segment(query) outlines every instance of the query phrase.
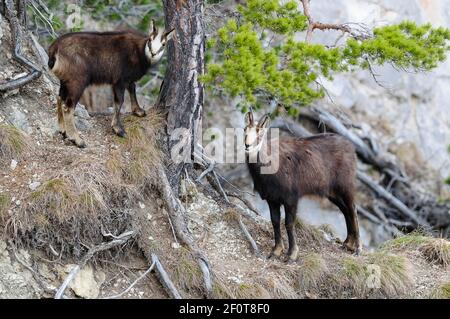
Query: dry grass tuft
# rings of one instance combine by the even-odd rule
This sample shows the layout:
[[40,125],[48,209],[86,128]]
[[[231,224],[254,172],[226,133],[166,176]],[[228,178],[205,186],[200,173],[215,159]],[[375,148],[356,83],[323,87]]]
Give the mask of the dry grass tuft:
[[337,289],[340,294],[351,294],[347,297],[358,297],[362,298],[366,296],[368,292],[368,287],[367,283],[368,275],[368,270],[366,265],[363,259],[358,257],[348,256],[339,261],[341,262],[341,267],[334,278],[337,284]]
[[301,219],[297,218],[296,223],[296,227],[298,242],[299,244],[307,246],[307,247],[322,248],[326,242],[322,231],[315,227],[304,223]]
[[0,194],[0,221],[1,221],[5,220],[6,214],[11,205],[11,198],[8,194],[4,193],[2,194]]
[[104,161],[94,161],[82,160],[64,168],[23,200],[24,204],[20,210],[10,218],[7,224],[7,231],[20,243],[26,246],[48,249],[47,251],[61,251],[64,256],[72,256],[79,257],[90,247],[111,239],[111,235],[118,235],[127,230],[131,230],[131,212],[129,208],[134,207],[137,200],[143,200],[150,191],[157,181],[155,177],[155,166],[160,164],[160,158],[161,154],[157,146],[157,133],[161,119],[159,115],[151,112],[147,118],[139,120],[129,120],[128,131],[128,138],[121,140],[121,148],[108,159]]
[[429,238],[420,248],[421,253],[423,254],[428,261],[438,263],[446,267],[450,265],[450,243],[448,240],[440,238]]
[[131,117],[126,120],[127,136],[123,142],[123,146],[120,152],[122,154],[121,158],[117,153],[112,163],[108,163],[110,167],[114,167],[121,172],[122,177],[126,182],[134,184],[143,190],[153,183],[157,182],[157,178],[155,172],[155,167],[161,164],[162,154],[157,144],[158,131],[163,122],[161,114],[155,112],[150,114],[143,120]]
[[267,273],[263,275],[258,278],[258,282],[270,293],[271,298],[282,299],[295,299],[299,298],[297,283],[296,278],[296,272],[294,268],[289,266],[290,265],[286,265],[274,270]]
[[243,283],[235,286],[233,290],[234,290],[234,295],[235,295],[237,299],[270,299],[271,297],[270,293],[260,284],[258,283],[253,283],[247,284]]
[[450,299],[450,282],[444,284],[438,288],[432,293],[431,298],[438,299]]
[[224,278],[222,273],[215,273],[213,284],[213,297],[219,299],[236,299],[236,297],[234,293],[230,287],[229,288],[230,284]]
[[138,196],[135,190],[115,180],[103,164],[83,161],[75,164],[40,186],[37,190],[29,194],[19,212],[12,216],[8,224],[7,230],[20,242],[28,246],[44,248],[49,249],[49,245],[65,254],[78,256],[89,246],[95,245],[104,241],[103,232],[111,232],[116,236],[129,228],[130,222],[129,213],[115,208],[122,207],[132,198]]
[[176,263],[173,271],[174,271],[173,279],[176,286],[180,288],[189,293],[196,295],[201,295],[203,292],[203,276],[201,270],[189,250],[183,247],[179,249],[179,253],[176,259]]
[[300,288],[303,293],[306,293],[317,290],[320,286],[325,278],[328,272],[328,268],[326,262],[320,254],[314,253],[308,253],[307,255],[302,257],[302,262],[300,267],[298,270],[298,279]]
[[438,263],[446,267],[450,265],[450,242],[446,239],[427,236],[420,232],[414,232],[404,236],[399,237],[388,242],[384,244],[382,248],[386,250],[393,250],[398,251],[406,248],[411,249],[415,249],[421,252],[425,259],[426,259],[430,262]]
[[25,151],[30,147],[27,139],[24,133],[17,128],[11,125],[0,124],[0,162],[4,165],[13,159],[17,159],[20,158],[21,154]]
[[395,255],[387,252],[379,251],[368,256],[367,273],[368,271],[367,283],[372,282],[373,286],[368,288],[372,288],[375,295],[380,295],[387,298],[394,298],[409,295],[413,281],[412,270],[412,266],[406,257],[399,255]]

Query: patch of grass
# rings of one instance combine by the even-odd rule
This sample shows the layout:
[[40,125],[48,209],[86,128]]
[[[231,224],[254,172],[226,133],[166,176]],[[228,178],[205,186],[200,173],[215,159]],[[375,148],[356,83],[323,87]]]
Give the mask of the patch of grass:
[[435,262],[442,265],[446,267],[450,265],[450,243],[448,240],[440,238],[429,238],[421,245],[420,249],[419,249],[426,259],[431,262]]
[[438,288],[433,292],[431,297],[437,299],[450,299],[450,282],[444,284]]
[[420,251],[424,257],[430,262],[434,262],[442,265],[446,267],[450,265],[450,242],[446,239],[430,237],[420,232],[413,232],[413,233],[403,236],[397,238],[387,242],[382,247],[383,250],[391,251],[393,250],[397,251],[406,248],[410,249],[414,249]]
[[185,248],[181,247],[178,254],[174,271],[174,281],[176,282],[176,286],[179,287],[188,292],[203,293],[203,277],[202,272],[198,264],[194,259],[189,251]]
[[423,232],[419,231],[415,231],[411,233],[403,236],[400,236],[396,238],[386,242],[381,246],[381,249],[394,250],[399,250],[405,248],[418,248],[425,242],[427,238]]
[[237,299],[266,299],[270,298],[270,294],[269,293],[262,285],[258,283],[254,283],[248,284],[243,283],[236,286],[234,290],[235,290],[235,294]]
[[328,268],[326,262],[320,254],[314,253],[310,253],[302,258],[302,263],[298,271],[298,276],[299,284],[300,288],[306,292],[310,292],[310,291],[318,288],[322,282],[328,272]]
[[380,295],[387,298],[393,298],[408,295],[412,286],[413,281],[412,276],[412,267],[406,257],[399,255],[395,255],[388,252],[381,251],[368,255],[367,271],[368,275],[366,281],[369,285],[374,295]]
[[213,286],[213,297],[219,299],[236,299],[236,297],[228,286],[228,285],[220,276],[216,275],[214,279]]
[[4,193],[1,193],[0,196],[0,220],[4,220],[7,212],[11,205],[11,198],[8,194]]
[[135,185],[144,190],[150,184],[157,182],[157,178],[155,172],[155,167],[160,164],[162,154],[157,144],[158,130],[161,126],[163,122],[163,118],[161,114],[153,112],[147,115],[146,119],[139,119],[132,117],[125,119],[125,124],[127,131],[127,136],[122,145],[120,153],[116,154],[115,158],[112,158],[109,166],[117,172],[121,173],[123,179],[127,182]]
[[13,159],[17,159],[21,157],[22,153],[29,148],[29,144],[24,133],[14,126],[8,125],[0,124],[0,163],[5,164]]
[[259,277],[258,281],[270,294],[271,298],[284,299],[295,299],[299,298],[298,289],[298,283],[296,280],[297,276],[295,270],[290,268],[286,265],[286,269],[281,268],[276,270],[273,274],[272,272]]
[[339,287],[342,291],[346,290],[352,293],[356,297],[363,297],[366,295],[368,287],[367,286],[368,271],[366,266],[362,258],[348,256],[343,258],[341,262],[342,266],[335,279],[339,283]]
[[[49,244],[56,250],[62,250],[63,254],[79,256],[89,246],[101,243],[104,239],[102,234],[103,230],[111,232],[117,235],[129,228],[130,220],[128,212],[123,210],[124,202],[140,196],[133,188],[115,179],[109,172],[103,163],[95,162],[81,161],[65,169],[53,178],[44,183],[35,191],[29,194],[19,212],[13,215],[7,229],[15,239],[27,246],[48,248]],[[113,209],[121,206],[120,210]]]
[[296,223],[296,227],[298,242],[308,246],[308,247],[321,248],[326,243],[323,233],[319,228],[309,225],[305,223],[299,218],[297,218]]

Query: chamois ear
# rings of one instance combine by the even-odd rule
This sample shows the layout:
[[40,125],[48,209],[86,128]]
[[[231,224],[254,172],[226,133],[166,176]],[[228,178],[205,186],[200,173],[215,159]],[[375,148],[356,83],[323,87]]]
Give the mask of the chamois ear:
[[253,112],[252,111],[248,112],[245,116],[245,122],[246,126],[250,126],[254,124],[254,121]]
[[258,128],[268,128],[270,124],[270,116],[271,115],[267,114],[263,116],[258,123]]
[[150,39],[154,39],[156,38],[158,34],[158,30],[155,23],[154,19],[152,19],[150,25],[150,35],[149,33]]
[[175,31],[174,33],[175,29],[171,29],[171,30],[166,32],[163,36],[164,41],[165,39],[165,43],[166,43],[173,38],[173,37],[175,33]]

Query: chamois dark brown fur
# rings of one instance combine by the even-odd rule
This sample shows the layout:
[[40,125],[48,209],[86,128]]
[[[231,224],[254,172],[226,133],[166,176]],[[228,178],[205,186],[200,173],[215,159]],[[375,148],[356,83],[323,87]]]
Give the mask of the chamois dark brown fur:
[[[73,123],[73,112],[86,87],[93,85],[109,84],[113,88],[115,108],[112,124],[112,128],[117,135],[124,136],[125,132],[120,121],[120,110],[123,105],[125,90],[130,93],[133,114],[140,117],[145,116],[145,111],[139,106],[136,96],[136,82],[146,74],[152,63],[156,63],[162,56],[166,43],[171,37],[173,31],[161,33],[152,24],[150,36],[147,36],[136,31],[92,32],[85,32],[69,33],[58,38],[49,48],[49,59],[48,66],[60,80],[60,89],[58,101],[58,118],[61,134],[66,135],[79,147],[84,147],[85,143],[79,136]],[[62,103],[66,104],[63,110]]]
[[[279,257],[283,249],[280,230],[280,206],[284,205],[286,217],[285,223],[289,239],[288,257],[292,260],[296,259],[298,250],[295,237],[295,224],[298,202],[301,197],[308,195],[313,195],[327,198],[339,208],[345,217],[347,229],[347,238],[344,243],[345,247],[354,252],[359,252],[360,242],[357,214],[354,202],[356,187],[356,156],[354,146],[343,137],[333,134],[323,134],[305,138],[291,137],[279,137],[279,163],[278,170],[272,174],[262,174],[261,169],[265,164],[261,163],[259,153],[256,161],[252,163],[247,160],[247,164],[254,183],[254,188],[269,205],[274,232],[275,244],[272,254]],[[258,124],[251,124],[252,119],[248,120],[247,128],[254,126],[257,132],[263,131],[269,122],[266,116]],[[246,140],[247,149],[254,143]],[[260,139],[264,133],[257,133]]]

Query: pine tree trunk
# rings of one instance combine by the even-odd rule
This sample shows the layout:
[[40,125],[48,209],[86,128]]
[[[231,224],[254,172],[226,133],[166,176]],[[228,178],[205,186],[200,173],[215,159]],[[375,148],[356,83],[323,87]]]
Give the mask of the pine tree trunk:
[[[167,123],[166,132],[167,136],[166,147],[169,155],[174,152],[182,155],[176,160],[172,159],[166,168],[168,178],[175,194],[178,194],[179,182],[183,169],[191,159],[197,137],[197,133],[202,119],[204,91],[203,86],[198,79],[204,72],[204,60],[205,40],[203,18],[204,0],[164,0],[164,9],[167,29],[175,28],[176,34],[173,41],[169,42],[168,53],[169,65],[161,88],[157,107],[167,112]],[[181,145],[184,152],[175,152]]]

